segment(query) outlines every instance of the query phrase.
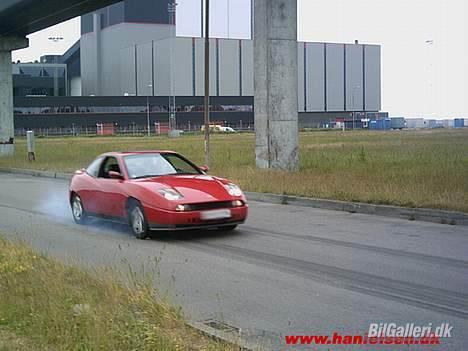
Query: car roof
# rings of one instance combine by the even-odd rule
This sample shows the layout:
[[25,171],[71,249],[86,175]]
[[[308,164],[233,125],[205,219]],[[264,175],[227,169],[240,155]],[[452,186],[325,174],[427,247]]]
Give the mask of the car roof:
[[137,155],[142,154],[161,153],[171,153],[176,154],[176,152],[169,150],[141,150],[137,151],[122,151],[108,152],[100,155],[100,157],[105,156],[118,156]]

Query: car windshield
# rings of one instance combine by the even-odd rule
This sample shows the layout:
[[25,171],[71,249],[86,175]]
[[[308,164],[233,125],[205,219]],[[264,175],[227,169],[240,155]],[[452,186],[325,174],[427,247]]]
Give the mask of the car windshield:
[[126,156],[123,158],[129,175],[129,178],[134,179],[177,174],[202,174],[202,172],[192,164],[177,154],[167,153],[150,153],[146,154],[138,154]]

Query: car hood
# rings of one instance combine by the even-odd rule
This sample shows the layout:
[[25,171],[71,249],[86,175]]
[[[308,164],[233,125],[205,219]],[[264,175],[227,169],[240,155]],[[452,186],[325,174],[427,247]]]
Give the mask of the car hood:
[[226,201],[234,199],[227,191],[223,185],[228,183],[228,181],[224,179],[207,175],[170,175],[136,180],[134,182],[148,190],[155,193],[164,188],[173,188],[182,194],[184,198],[178,202],[187,204],[192,203],[197,203],[215,201]]

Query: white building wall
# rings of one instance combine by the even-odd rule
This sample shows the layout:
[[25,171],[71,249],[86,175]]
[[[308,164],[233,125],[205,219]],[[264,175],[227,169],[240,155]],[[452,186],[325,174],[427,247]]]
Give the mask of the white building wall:
[[[128,83],[124,79],[135,72],[135,62],[132,66],[122,65],[123,62],[129,62],[128,49],[137,46],[149,43],[153,40],[157,41],[163,38],[168,38],[175,33],[173,26],[155,24],[119,23],[94,32],[85,34],[81,38],[81,70],[83,89],[83,95],[96,94],[94,95],[117,96],[122,95],[128,87]],[[95,28],[100,28],[100,26],[95,25]],[[137,58],[137,72],[138,70],[138,60]],[[121,74],[116,74],[116,72],[121,72]],[[135,76],[133,76],[133,81],[135,81]]]
[[306,79],[307,101],[307,111],[325,111],[325,44],[321,43],[306,43],[306,53],[307,75]]
[[[195,74],[196,96],[204,96],[204,39],[196,38],[195,41]],[[215,39],[210,39],[210,95],[215,97],[216,93],[216,44]]]
[[345,45],[346,55],[346,63],[345,61],[346,69],[346,111],[363,111],[364,105],[363,84],[364,86],[363,61],[363,46],[358,44]]
[[154,41],[154,66],[155,95],[169,96],[171,93],[170,65],[170,57],[169,53],[170,47],[170,39],[162,39],[164,40]]
[[88,33],[80,38],[80,61],[81,67],[82,89],[83,96],[96,95],[102,94],[98,84],[101,79],[99,67],[100,57],[100,48],[98,44],[100,33],[100,29],[99,31]]
[[327,44],[326,48],[326,105],[327,111],[344,111],[344,98],[345,100],[344,91],[344,44]]
[[[204,96],[204,39],[180,37],[174,38],[174,58],[170,60],[170,44],[171,26],[122,23],[97,32],[83,35],[81,39],[82,90],[83,95],[150,95],[153,89],[147,86],[153,82],[155,95],[171,95],[171,65],[173,65],[173,76],[174,93],[179,96]],[[298,101],[299,111],[317,112],[324,111],[343,111],[346,105],[347,110],[363,110],[378,111],[381,107],[381,98],[380,47],[376,45],[354,45],[314,43],[302,43],[298,44]],[[254,95],[253,48],[253,40],[210,39],[210,95],[215,96],[250,96]],[[150,76],[154,67],[154,77]]]
[[82,94],[82,90],[81,77],[72,77],[70,81],[70,96],[81,96]]
[[243,40],[242,43],[242,96],[254,96],[254,81],[253,77],[254,73],[253,66],[253,40]]
[[219,96],[240,96],[240,67],[239,44],[239,40],[225,39],[218,40],[219,60]]
[[153,92],[152,83],[152,42],[144,43],[136,46],[137,57],[137,84],[138,88],[137,95],[142,96],[151,96]]
[[193,54],[192,49],[192,38],[175,38],[174,53],[170,69],[172,70],[174,77],[174,87],[176,96],[193,96],[193,68],[192,64],[193,62],[192,58]]
[[[136,95],[135,64],[135,47],[128,47],[120,50],[120,64],[119,68],[120,78],[120,91],[118,95],[129,95],[131,96]],[[81,69],[83,70],[83,66]]]
[[365,110],[372,111],[379,111],[381,108],[381,47],[377,45],[365,45],[364,48],[365,55],[364,59],[365,81],[364,85],[365,87],[364,97],[365,103]]

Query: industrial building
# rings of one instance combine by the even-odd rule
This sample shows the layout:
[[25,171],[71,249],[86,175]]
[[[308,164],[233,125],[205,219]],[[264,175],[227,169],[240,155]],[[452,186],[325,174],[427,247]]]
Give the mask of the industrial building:
[[67,96],[67,65],[62,63],[56,63],[38,62],[36,63],[17,63],[12,65],[13,81],[13,92],[14,96]]
[[[81,17],[81,39],[64,56],[62,61],[68,68],[65,79],[67,95],[87,97],[86,103],[101,107],[110,103],[120,106],[132,106],[141,105],[141,101],[133,102],[133,98],[150,96],[151,121],[166,120],[170,110],[177,114],[194,112],[192,122],[201,122],[199,99],[204,93],[204,44],[202,38],[176,37],[174,5],[172,0],[126,0]],[[363,119],[370,116],[379,118],[381,107],[381,54],[379,45],[306,42],[298,42],[298,100],[299,122],[302,127],[316,127],[333,122],[338,118],[342,120]],[[253,123],[253,61],[253,40],[213,38],[210,44],[210,95],[214,98],[229,98],[229,105],[219,104],[217,119],[234,122],[232,112],[237,112],[237,122]],[[58,104],[47,96],[32,102],[24,98],[15,99],[16,124],[20,128],[27,128],[35,115],[32,111],[49,111],[36,116],[47,124],[45,116],[58,111],[77,111],[73,108],[46,109],[50,106]],[[121,122],[119,109],[112,105],[106,111],[100,108],[106,120]],[[137,112],[131,109],[137,122],[148,112],[146,107]],[[68,115],[63,114],[63,118],[53,118],[65,127],[70,125]],[[84,105],[75,99],[72,106]],[[85,123],[95,123],[94,119]],[[218,114],[225,111],[224,117]]]
[[[82,95],[111,96],[133,95],[178,96],[203,96],[204,48],[203,39],[176,37],[175,25],[171,25],[171,13],[167,10],[171,0],[158,1],[148,0],[132,1],[128,0],[82,17],[81,64]],[[312,43],[299,42],[298,46],[299,68],[299,111],[321,112],[326,111],[379,111],[381,107],[380,45]],[[210,45],[211,72],[210,91],[211,96],[253,96],[253,40],[212,39]]]

